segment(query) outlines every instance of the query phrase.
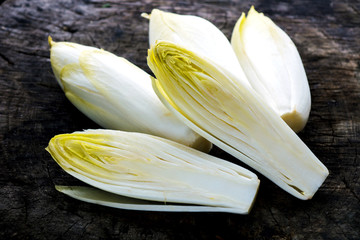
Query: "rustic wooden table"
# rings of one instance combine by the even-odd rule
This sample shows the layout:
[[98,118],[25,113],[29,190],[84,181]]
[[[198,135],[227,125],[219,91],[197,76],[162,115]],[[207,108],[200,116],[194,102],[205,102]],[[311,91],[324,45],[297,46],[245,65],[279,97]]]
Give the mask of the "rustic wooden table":
[[[356,1],[289,1],[232,1],[228,0],[210,1],[157,1],[143,0],[139,1],[63,0],[59,1],[37,0],[9,0],[0,2],[0,126],[0,239],[260,239],[360,239],[360,182],[359,178],[360,116],[359,104],[360,100],[360,3]],[[302,201],[294,198],[261,176],[260,191],[253,209],[249,215],[240,215],[220,213],[173,213],[118,210],[85,203],[70,198],[54,190],[54,184],[78,184],[79,182],[63,171],[44,149],[50,138],[57,134],[98,127],[78,111],[66,98],[54,79],[50,66],[47,38],[50,34],[55,41],[70,41],[103,48],[126,58],[150,73],[146,63],[148,43],[148,21],[140,17],[141,12],[149,12],[154,8],[185,14],[194,14],[210,20],[229,37],[236,21],[242,11],[247,11],[252,4],[270,17],[289,34],[298,47],[308,76],[312,97],[312,109],[308,125],[299,135],[309,147],[329,169],[330,175],[312,200]],[[230,156],[215,148],[211,153],[226,159],[233,160]]]

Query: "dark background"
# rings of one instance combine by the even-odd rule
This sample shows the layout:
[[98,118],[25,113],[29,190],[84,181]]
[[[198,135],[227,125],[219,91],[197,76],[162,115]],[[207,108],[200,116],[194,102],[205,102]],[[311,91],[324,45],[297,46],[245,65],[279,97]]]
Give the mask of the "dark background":
[[[9,0],[0,2],[0,166],[0,239],[239,239],[360,239],[360,183],[359,179],[360,85],[359,57],[360,47],[360,1],[225,1],[110,1],[88,0],[79,1],[67,0],[56,1],[44,0]],[[54,189],[55,184],[78,184],[80,183],[61,169],[44,149],[51,137],[57,134],[98,127],[78,111],[66,98],[54,79],[50,65],[47,38],[50,34],[55,41],[70,41],[102,48],[124,57],[150,73],[146,63],[148,43],[148,21],[140,17],[141,12],[149,12],[154,8],[185,14],[194,14],[208,19],[223,31],[228,38],[237,19],[243,11],[247,12],[252,4],[260,11],[270,17],[289,34],[297,46],[307,73],[312,95],[312,110],[307,126],[299,135],[308,146],[329,169],[330,175],[311,201],[304,201],[294,198],[260,175],[260,190],[253,209],[248,216],[220,213],[181,213],[147,212],[113,209],[85,203],[67,197]],[[230,160],[234,159],[215,147],[211,154]]]

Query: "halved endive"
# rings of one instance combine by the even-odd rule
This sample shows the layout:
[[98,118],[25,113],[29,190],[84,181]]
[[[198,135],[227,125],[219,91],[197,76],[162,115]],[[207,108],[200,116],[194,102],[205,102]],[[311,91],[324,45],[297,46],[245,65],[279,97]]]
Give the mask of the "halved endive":
[[201,17],[190,15],[184,15],[167,12],[157,9],[153,9],[149,15],[143,13],[142,15],[149,19],[149,43],[151,47],[156,41],[161,40],[169,41],[182,46],[192,51],[205,56],[215,62],[228,71],[232,72],[236,79],[244,84],[248,84],[247,79],[240,65],[229,41],[225,35],[213,24],[209,21]]
[[284,121],[296,132],[302,131],[308,119],[311,106],[310,90],[306,74],[299,54],[295,45],[287,34],[282,30],[269,18],[262,13],[258,13],[252,6],[247,17],[242,13],[233,30],[231,41],[232,45],[240,63],[251,85],[265,100]]
[[211,211],[228,212],[244,214],[248,213],[252,205],[257,192],[259,181],[256,175],[242,167],[169,140],[147,134],[100,129],[57,135],[50,140],[47,150],[58,164],[68,173],[78,179],[96,188],[56,186],[58,190],[72,197],[85,201],[113,207],[129,209],[157,211]]
[[65,93],[66,97],[82,112],[94,121],[104,128],[139,132],[151,134],[169,139],[197,149],[202,151],[207,152],[211,149],[212,144],[193,131],[180,121],[170,112],[164,106],[153,91],[151,83],[150,75],[125,59],[103,50],[78,44],[67,42],[55,42],[49,37],[49,43],[51,47],[51,64],[55,77]]
[[158,41],[148,52],[148,64],[158,79],[153,79],[153,86],[159,97],[168,108],[190,127],[219,147],[231,154],[258,171],[289,193],[301,199],[310,199],[322,184],[328,174],[328,170],[292,130],[263,99],[250,86],[234,84],[232,74],[205,57],[172,43],[164,41]]

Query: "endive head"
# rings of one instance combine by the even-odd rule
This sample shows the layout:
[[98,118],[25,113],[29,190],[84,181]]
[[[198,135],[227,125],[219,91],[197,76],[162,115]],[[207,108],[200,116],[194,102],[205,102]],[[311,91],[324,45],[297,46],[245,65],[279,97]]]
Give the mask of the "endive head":
[[159,41],[149,51],[148,64],[158,79],[153,79],[153,85],[159,97],[169,109],[190,127],[222,149],[233,155],[261,173],[288,192],[301,199],[310,199],[321,185],[328,174],[327,169],[278,115],[274,110],[270,108],[263,98],[251,88],[246,85],[237,84],[232,75],[225,71],[212,61],[189,50],[169,42]]
[[104,50],[73,43],[65,42],[54,42],[49,37],[49,42],[51,46],[51,62],[55,75],[67,98],[82,112],[101,126],[105,128],[147,133],[173,140],[200,150],[207,152],[211,149],[212,144],[197,134],[180,121],[166,109],[153,91],[151,82],[150,75],[141,69],[125,59]]
[[100,189],[113,193],[133,198],[172,203],[194,204],[204,206],[215,206],[227,208],[236,213],[248,213],[256,194],[259,182],[256,175],[247,170],[236,165],[171,141],[150,135],[109,130],[88,130],[86,131],[58,135],[50,140],[47,150],[58,164],[68,173],[82,181]]
[[231,40],[232,45],[240,63],[251,85],[296,133],[303,129],[308,119],[311,105],[310,90],[304,68],[299,54],[294,44],[288,35],[275,24],[271,19],[256,11],[252,6],[247,16],[243,13],[237,22],[234,28]]
[[205,56],[215,62],[225,70],[230,72],[242,83],[247,84],[247,79],[238,62],[236,56],[228,39],[213,23],[201,17],[190,15],[184,15],[162,11],[158,9],[154,9],[147,17],[150,21],[149,26],[149,42],[150,46],[154,45],[156,41],[163,40],[171,42],[184,47],[203,56]]

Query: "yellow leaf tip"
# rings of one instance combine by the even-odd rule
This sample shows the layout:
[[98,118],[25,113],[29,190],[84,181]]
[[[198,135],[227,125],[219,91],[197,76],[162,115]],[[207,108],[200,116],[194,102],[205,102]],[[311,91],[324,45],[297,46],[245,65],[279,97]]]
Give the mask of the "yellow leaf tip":
[[48,39],[48,43],[51,48],[55,42],[53,41],[51,36],[49,34]]
[[258,13],[260,12],[256,11],[254,5],[252,5],[248,13],[248,16],[252,14],[256,15],[257,14],[261,14],[263,13]]
[[141,17],[145,18],[146,19],[150,20],[151,14],[145,13],[141,13]]

